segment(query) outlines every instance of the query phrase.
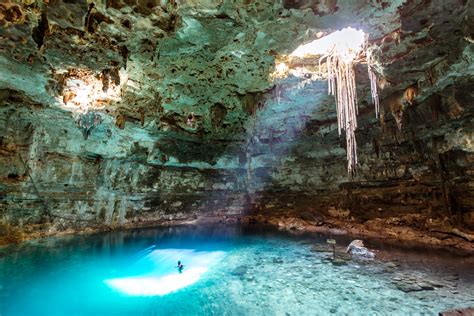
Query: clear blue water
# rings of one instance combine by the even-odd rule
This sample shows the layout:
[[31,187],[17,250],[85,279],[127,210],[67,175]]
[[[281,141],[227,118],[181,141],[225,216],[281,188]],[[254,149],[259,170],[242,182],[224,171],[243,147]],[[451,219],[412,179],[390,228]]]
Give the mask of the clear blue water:
[[[313,246],[325,246],[326,237],[292,236],[267,229],[263,230],[219,226],[215,227],[185,227],[146,229],[85,236],[67,236],[41,239],[17,245],[0,248],[0,315],[267,315],[399,315],[416,314],[436,315],[439,311],[460,307],[474,306],[474,270],[471,259],[432,252],[421,253],[410,248],[404,250],[376,243],[368,245],[379,250],[377,260],[353,260],[342,266],[333,265],[328,259],[331,253],[314,251]],[[422,281],[437,285],[433,289],[405,293],[396,286],[400,279],[408,285]],[[181,274],[176,268],[177,260],[181,260],[185,266]],[[340,252],[349,240],[338,240]]]

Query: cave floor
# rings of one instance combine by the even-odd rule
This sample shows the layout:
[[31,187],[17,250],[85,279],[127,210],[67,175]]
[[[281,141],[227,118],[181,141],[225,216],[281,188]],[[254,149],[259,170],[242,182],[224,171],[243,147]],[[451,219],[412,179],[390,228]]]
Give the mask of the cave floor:
[[[441,311],[474,305],[474,257],[439,251],[407,247],[402,248],[378,242],[365,243],[378,254],[375,260],[352,259],[343,253],[349,237],[337,237],[337,260],[332,262],[325,235],[292,235],[263,226],[205,225],[130,230],[90,235],[50,237],[0,248],[0,315],[43,315],[98,314],[119,315],[125,314],[146,315],[304,315],[347,314],[356,315],[379,314],[435,314]],[[178,259],[184,263],[183,273],[179,273],[175,267]]]

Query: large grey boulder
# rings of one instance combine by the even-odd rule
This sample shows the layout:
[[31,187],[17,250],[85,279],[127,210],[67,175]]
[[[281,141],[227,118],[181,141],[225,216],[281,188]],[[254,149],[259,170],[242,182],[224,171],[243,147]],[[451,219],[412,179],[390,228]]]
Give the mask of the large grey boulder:
[[362,240],[353,240],[349,245],[347,248],[346,252],[349,253],[354,256],[357,256],[369,258],[375,258],[375,253],[367,249],[364,245]]

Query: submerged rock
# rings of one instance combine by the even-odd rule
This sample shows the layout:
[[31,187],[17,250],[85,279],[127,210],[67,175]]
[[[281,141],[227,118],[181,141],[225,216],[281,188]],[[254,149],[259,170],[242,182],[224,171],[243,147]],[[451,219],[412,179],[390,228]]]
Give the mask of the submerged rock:
[[315,252],[333,252],[332,248],[331,250],[327,245],[325,245],[316,244],[311,247],[310,251]]
[[398,275],[392,278],[392,283],[400,290],[405,292],[422,291],[432,291],[441,286],[435,286],[433,281],[424,277],[411,275],[407,275],[403,274],[404,275]]
[[388,262],[386,265],[387,268],[391,268],[393,269],[399,266],[399,264],[392,262]]
[[416,283],[424,290],[433,290],[435,289],[431,284],[423,282],[419,283]]
[[409,283],[400,283],[395,286],[400,290],[407,293],[408,292],[418,291],[422,291],[423,289],[422,287],[417,284]]
[[334,258],[336,259],[331,259],[331,263],[336,266],[346,265],[347,264],[347,260],[345,260],[341,258]]
[[280,258],[273,258],[272,262],[275,263],[280,264],[285,262]]
[[238,267],[234,269],[231,273],[233,275],[238,276],[242,276],[246,274],[248,269],[246,266],[238,266]]

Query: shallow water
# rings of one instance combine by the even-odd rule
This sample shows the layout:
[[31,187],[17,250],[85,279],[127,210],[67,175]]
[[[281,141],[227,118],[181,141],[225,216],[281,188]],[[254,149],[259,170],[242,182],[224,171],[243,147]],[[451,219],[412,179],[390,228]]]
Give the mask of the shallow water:
[[[344,265],[336,266],[331,263],[329,252],[314,251],[314,246],[326,247],[324,236],[292,236],[269,229],[216,226],[212,227],[183,227],[146,229],[85,236],[70,236],[42,239],[0,249],[0,315],[287,315],[379,315],[436,314],[440,311],[460,307],[474,306],[474,272],[472,257],[460,257],[440,252],[400,249],[373,242],[367,245],[379,249],[376,260],[353,260]],[[405,293],[400,288],[421,285],[427,289]],[[348,238],[338,240],[338,251],[342,252]],[[176,268],[177,259],[185,265],[181,274]]]

